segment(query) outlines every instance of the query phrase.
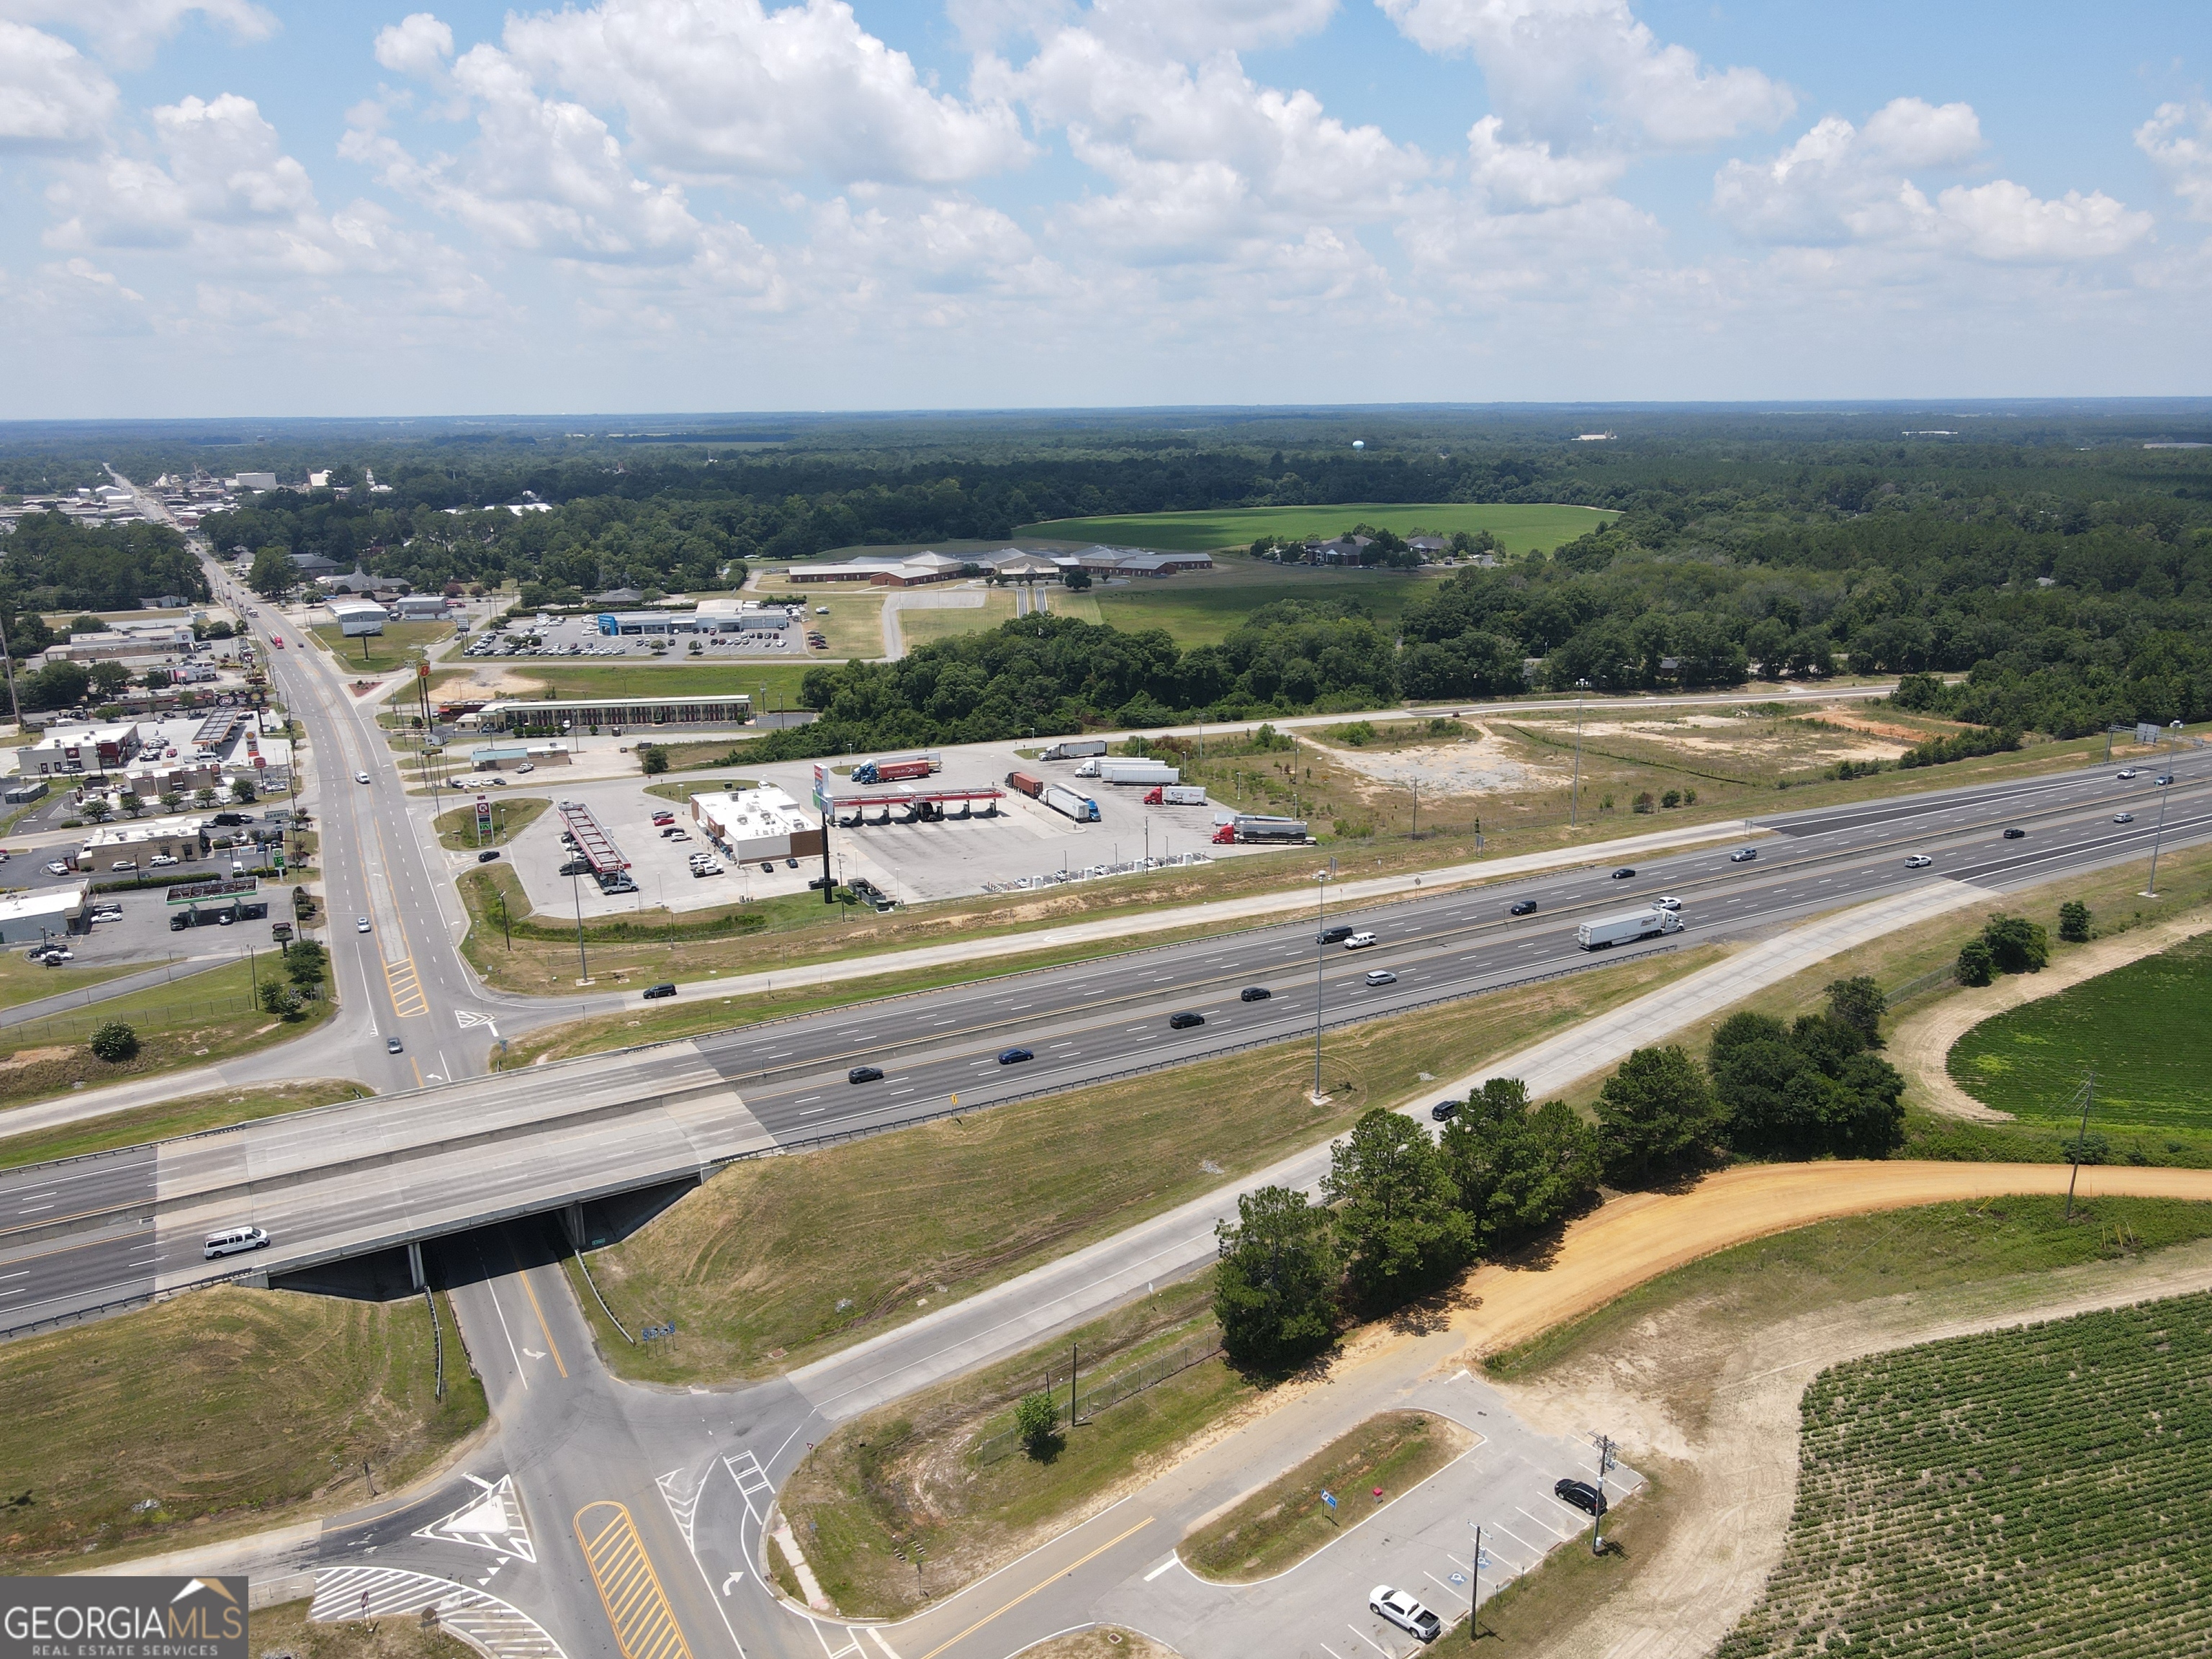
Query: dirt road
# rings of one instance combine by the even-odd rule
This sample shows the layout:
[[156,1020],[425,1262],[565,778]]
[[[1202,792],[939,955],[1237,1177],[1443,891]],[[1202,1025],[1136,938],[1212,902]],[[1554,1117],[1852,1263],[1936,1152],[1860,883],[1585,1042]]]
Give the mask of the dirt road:
[[2151,926],[2097,940],[2079,949],[2067,949],[2039,974],[2006,976],[1986,987],[1966,988],[1900,1023],[1888,1042],[1888,1058],[1908,1079],[1908,1103],[1948,1116],[1982,1121],[2010,1121],[2013,1115],[1990,1109],[1957,1087],[1947,1072],[1948,1050],[1972,1028],[1990,1016],[2057,994],[2085,981],[2166,950],[2212,927],[2212,911],[2200,908]]
[[[1469,1276],[1463,1287],[1467,1304],[1453,1318],[1453,1328],[1464,1335],[1470,1358],[1495,1352],[1595,1310],[1661,1273],[1750,1239],[1844,1215],[2008,1194],[2064,1193],[2070,1171],[2066,1165],[1853,1161],[1741,1167],[1723,1171],[1680,1194],[1631,1195],[1614,1200],[1571,1227],[1558,1250],[1540,1269],[1486,1265]],[[2123,1195],[2212,1201],[2212,1170],[2098,1166],[2081,1169],[2078,1190],[2082,1196]]]

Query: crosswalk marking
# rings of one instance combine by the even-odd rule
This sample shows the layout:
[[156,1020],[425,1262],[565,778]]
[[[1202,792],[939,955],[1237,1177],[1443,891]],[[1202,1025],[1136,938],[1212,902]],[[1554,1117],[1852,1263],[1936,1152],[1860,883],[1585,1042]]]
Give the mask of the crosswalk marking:
[[435,1607],[441,1626],[493,1659],[565,1659],[560,1648],[539,1625],[510,1604],[478,1589],[459,1585],[447,1579],[392,1568],[342,1567],[317,1571],[310,1616],[314,1622],[334,1623],[364,1617],[394,1617],[419,1613],[423,1607]]
[[623,1659],[690,1659],[688,1647],[629,1511],[619,1502],[601,1500],[580,1508],[574,1518],[575,1529]]
[[723,1462],[735,1480],[750,1516],[757,1522],[762,1519],[763,1510],[755,1499],[774,1494],[775,1486],[751,1451],[732,1456],[725,1456]]

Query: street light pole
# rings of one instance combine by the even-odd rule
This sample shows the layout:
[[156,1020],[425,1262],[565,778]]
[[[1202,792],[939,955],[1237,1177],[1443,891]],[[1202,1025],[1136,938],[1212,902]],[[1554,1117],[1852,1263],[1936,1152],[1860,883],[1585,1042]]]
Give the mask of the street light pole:
[[1577,679],[1577,727],[1572,783],[1571,789],[1571,829],[1577,827],[1578,812],[1579,764],[1582,739],[1583,696],[1590,686],[1586,678]]
[[589,980],[583,923],[580,910],[580,891],[575,875],[572,872],[572,896],[574,900],[580,960],[580,982]]
[[[2148,888],[2141,896],[2154,899],[2158,896],[2155,887],[2155,878],[2162,837],[2163,820],[2172,786],[2169,783],[2161,786],[2160,806],[2154,833],[2154,853],[2150,868]],[[2178,720],[2171,723],[2169,732],[2179,732],[2183,723]],[[2172,777],[2171,758],[2166,764],[2167,778]],[[2169,740],[2169,752],[2172,746]]]
[[1324,991],[1323,974],[1325,945],[1326,885],[1329,872],[1325,870],[1316,873],[1316,879],[1321,887],[1316,934],[1316,997],[1314,1097],[1317,1103],[1322,1097],[1322,1011]]

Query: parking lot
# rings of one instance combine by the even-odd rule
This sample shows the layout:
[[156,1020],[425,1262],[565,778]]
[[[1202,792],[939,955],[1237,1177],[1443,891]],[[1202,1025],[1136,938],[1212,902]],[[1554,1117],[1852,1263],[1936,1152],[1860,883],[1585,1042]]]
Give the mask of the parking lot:
[[738,632],[602,635],[594,617],[543,617],[509,623],[502,632],[486,631],[474,635],[459,654],[464,659],[480,660],[507,658],[692,661],[735,658],[803,658],[808,654],[806,625],[796,619],[777,630],[749,629]]
[[[89,933],[59,939],[73,956],[69,967],[135,965],[151,968],[172,962],[182,969],[239,959],[250,949],[260,953],[276,948],[271,925],[293,919],[289,884],[261,881],[252,900],[270,906],[267,918],[172,931],[170,921],[177,908],[165,903],[165,888],[155,887],[125,893],[93,893],[88,908],[121,910],[120,920],[96,923]],[[217,872],[210,860],[185,866],[180,880],[207,879],[228,870],[226,862]],[[7,946],[21,956],[34,947],[27,943]]]
[[[1018,765],[1074,784],[1072,764],[1039,768],[1006,744],[948,751],[944,771],[911,785],[915,790],[999,787],[1004,791],[992,816],[978,800],[970,818],[831,829],[831,872],[842,884],[865,878],[900,902],[969,896],[1029,878],[1035,887],[1050,887],[1061,878],[1190,854],[1224,859],[1261,855],[1279,848],[1212,845],[1212,806],[1146,807],[1141,788],[1082,784],[1100,805],[1101,822],[1079,823],[1003,786],[1006,772]],[[541,775],[528,779],[528,795],[579,800],[590,809],[629,862],[637,893],[605,895],[589,878],[572,881],[557,872],[568,856],[557,813],[545,813],[506,850],[537,912],[599,917],[662,908],[680,913],[802,892],[821,872],[818,857],[793,868],[780,859],[772,870],[722,857],[723,874],[694,878],[689,855],[712,848],[691,825],[688,807],[646,793],[642,778],[547,780]],[[706,775],[680,781],[702,793],[738,781],[779,786],[811,811],[812,763],[795,763],[750,769],[741,778]],[[832,793],[896,804],[902,796],[897,784],[865,787],[833,775]],[[651,819],[660,810],[673,810],[686,838],[664,837]]]

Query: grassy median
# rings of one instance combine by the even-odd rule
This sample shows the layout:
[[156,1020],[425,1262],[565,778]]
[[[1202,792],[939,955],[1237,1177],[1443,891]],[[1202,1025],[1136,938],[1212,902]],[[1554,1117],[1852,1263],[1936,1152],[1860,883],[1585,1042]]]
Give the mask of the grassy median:
[[321,1079],[216,1091],[0,1138],[0,1169],[71,1157],[215,1129],[369,1095],[366,1086],[349,1081]]
[[0,1345],[0,1398],[7,1401],[11,1431],[0,1438],[0,1549],[17,1571],[73,1570],[151,1551],[204,1542],[354,1505],[411,1480],[485,1420],[485,1401],[461,1353],[451,1310],[441,1297],[447,1361],[445,1400],[435,1400],[430,1313],[420,1297],[382,1304],[223,1287],[181,1297],[142,1310]]
[[1330,1032],[1323,1051],[1328,1104],[1311,1104],[1312,1048],[1297,1041],[965,1115],[817,1152],[746,1162],[724,1170],[635,1236],[593,1257],[593,1268],[614,1311],[629,1326],[673,1320],[678,1338],[635,1348],[603,1326],[602,1341],[616,1370],[642,1381],[680,1382],[760,1375],[797,1365],[1114,1233],[1341,1131],[1370,1106],[1400,1102],[1432,1077],[1449,1077],[1607,1009],[1718,958],[1717,946],[1613,963],[1561,979]]

